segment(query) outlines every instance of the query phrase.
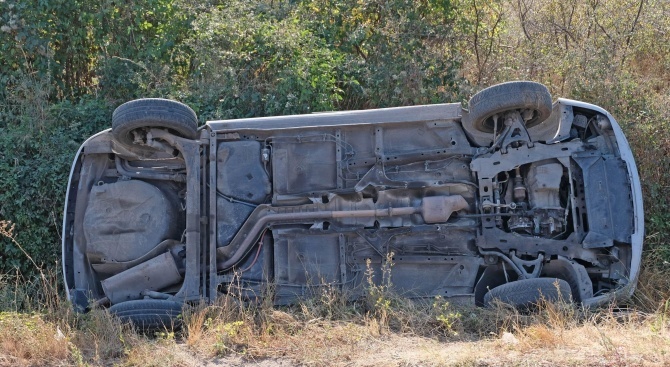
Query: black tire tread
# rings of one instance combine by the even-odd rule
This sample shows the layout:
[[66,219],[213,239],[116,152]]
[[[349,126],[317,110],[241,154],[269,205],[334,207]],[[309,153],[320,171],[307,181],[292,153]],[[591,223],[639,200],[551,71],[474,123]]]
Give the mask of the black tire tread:
[[545,85],[536,82],[526,81],[512,81],[514,82],[501,83],[482,90],[474,95],[469,102],[469,110],[467,116],[464,116],[464,127],[474,129],[478,131],[491,133],[494,131],[484,124],[487,119],[495,114],[518,109],[531,109],[536,111],[536,116],[525,125],[529,128],[539,124],[545,120],[551,115],[552,109],[552,97]]
[[113,305],[109,308],[109,312],[115,315],[123,322],[130,323],[142,331],[156,331],[176,328],[180,327],[181,321],[178,316],[182,313],[182,305],[178,302],[163,300],[134,300],[123,302]]
[[130,148],[144,150],[152,150],[148,147],[139,147],[134,144],[130,134],[131,131],[139,128],[150,127],[166,128],[177,135],[185,138],[192,139],[196,137],[198,122],[196,114],[191,108],[184,104],[176,101],[159,98],[147,98],[129,101],[116,108],[112,116],[112,134],[117,142]]
[[511,305],[518,308],[531,306],[542,300],[549,302],[555,302],[561,300],[571,302],[572,298],[570,285],[564,280],[556,278],[535,278],[519,280],[507,283],[494,288],[485,294],[483,303],[487,306],[491,306],[495,300]]

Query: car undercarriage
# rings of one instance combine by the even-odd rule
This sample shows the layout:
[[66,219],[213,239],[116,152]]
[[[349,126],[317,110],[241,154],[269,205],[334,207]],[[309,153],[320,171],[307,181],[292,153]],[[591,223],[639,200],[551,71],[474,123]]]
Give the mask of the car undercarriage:
[[[313,295],[321,286],[335,287],[354,298],[363,295],[371,273],[373,282],[381,282],[383,269],[390,269],[394,291],[407,298],[444,297],[485,307],[496,299],[522,306],[541,297],[564,297],[583,305],[595,305],[629,297],[635,286],[642,250],[643,222],[640,182],[630,148],[614,118],[599,107],[562,98],[553,103],[544,85],[530,82],[511,82],[490,87],[473,96],[466,111],[457,103],[207,122],[197,131],[194,111],[176,101],[145,99],[128,102],[114,112],[112,127],[85,142],[75,158],[70,179],[64,219],[63,264],[69,298],[81,310],[101,305],[135,322],[154,323],[172,319],[183,303],[234,293],[247,300],[271,296],[275,304],[289,304]],[[520,296],[519,289],[535,289],[534,297]],[[160,310],[161,317],[146,317],[146,309]]]

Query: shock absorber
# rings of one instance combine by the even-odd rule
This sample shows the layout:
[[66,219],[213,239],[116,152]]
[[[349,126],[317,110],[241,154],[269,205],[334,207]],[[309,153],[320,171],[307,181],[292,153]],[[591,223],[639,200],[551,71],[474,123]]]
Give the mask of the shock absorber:
[[515,169],[513,196],[515,203],[525,202],[527,192],[524,182],[524,180],[521,174],[519,165]]

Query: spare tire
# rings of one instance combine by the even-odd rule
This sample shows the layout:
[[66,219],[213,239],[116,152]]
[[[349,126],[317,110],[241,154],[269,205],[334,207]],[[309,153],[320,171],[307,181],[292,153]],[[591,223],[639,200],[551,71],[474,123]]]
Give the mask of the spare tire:
[[182,312],[182,304],[178,302],[165,300],[151,299],[144,299],[140,300],[132,300],[119,303],[114,305],[109,308],[109,312],[119,318],[122,322],[131,323],[140,330],[147,332],[179,329],[181,326],[181,320],[179,316]]
[[149,151],[156,151],[148,146],[139,145],[135,143],[135,132],[140,132],[148,128],[161,128],[166,129],[173,134],[180,137],[191,139],[196,138],[198,121],[195,112],[185,104],[171,100],[159,98],[147,98],[126,102],[115,109],[112,116],[112,134],[115,140],[122,145],[132,150]]
[[507,283],[494,288],[484,295],[484,306],[491,306],[496,300],[503,303],[508,304],[516,308],[527,308],[537,304],[541,301],[551,302],[564,301],[571,302],[572,300],[570,285],[564,280],[556,278],[535,278],[519,280]]

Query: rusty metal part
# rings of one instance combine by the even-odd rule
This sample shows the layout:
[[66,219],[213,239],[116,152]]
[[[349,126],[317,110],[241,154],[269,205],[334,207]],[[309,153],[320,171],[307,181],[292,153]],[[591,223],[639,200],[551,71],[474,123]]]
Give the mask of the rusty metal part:
[[115,165],[118,172],[122,175],[127,177],[148,179],[155,180],[167,180],[179,182],[186,182],[186,175],[178,173],[157,172],[153,170],[144,168],[131,167],[126,160],[122,160],[117,154],[115,157]]
[[200,196],[201,190],[200,141],[182,138],[178,137],[160,129],[151,129],[152,137],[163,141],[178,150],[183,156],[186,166],[186,214],[186,227],[185,231],[186,243],[186,256],[184,281],[180,290],[175,296],[186,301],[200,298],[200,278],[202,266],[201,261],[201,245]]
[[124,271],[101,282],[103,290],[105,294],[112,304],[135,299],[140,299],[143,291],[147,290],[154,291],[179,283],[182,279],[174,259],[170,253],[166,252],[134,267]]
[[422,200],[421,213],[426,223],[432,224],[435,223],[443,223],[447,221],[454,211],[462,210],[468,208],[468,204],[464,198],[460,195],[453,195],[449,196],[427,197]]
[[95,262],[91,261],[91,267],[100,275],[112,275],[131,268],[158,255],[159,254],[180,244],[179,241],[173,240],[165,240],[160,243],[143,255],[129,261],[117,261]]
[[416,207],[408,207],[360,210],[319,210],[312,205],[308,205],[289,207],[273,207],[269,205],[259,205],[250,216],[229,245],[217,249],[217,258],[223,258],[217,265],[218,270],[226,270],[231,268],[239,262],[248,252],[263,229],[272,224],[307,223],[315,221],[335,218],[378,217],[390,217],[417,214],[421,214],[426,223],[441,223],[446,222],[454,211],[465,209],[468,205],[464,198],[460,195],[425,197],[421,205]]
[[91,303],[90,306],[91,309],[95,309],[109,306],[110,302],[109,298],[107,297],[103,297]]
[[520,171],[520,167],[516,166],[515,169],[515,176],[513,182],[514,182],[513,195],[515,202],[521,202],[525,201],[526,197],[526,188],[524,184],[524,180],[522,176]]

